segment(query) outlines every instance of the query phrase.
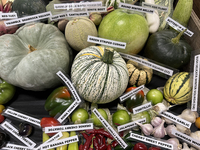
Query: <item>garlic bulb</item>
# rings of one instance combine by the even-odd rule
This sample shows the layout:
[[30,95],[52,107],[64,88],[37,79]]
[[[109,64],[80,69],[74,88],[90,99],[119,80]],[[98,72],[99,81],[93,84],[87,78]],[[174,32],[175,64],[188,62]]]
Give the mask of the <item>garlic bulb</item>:
[[174,122],[169,119],[168,119],[164,117],[161,118],[166,121],[164,122],[167,124],[173,124]]
[[166,132],[164,126],[164,121],[165,123],[164,119],[161,124],[153,129],[152,135],[157,138],[163,138],[166,134]]
[[151,121],[151,125],[155,126],[154,127],[158,126],[162,123],[162,119],[159,117],[154,117]]
[[168,110],[170,108],[168,107],[162,103],[158,103],[151,108],[154,110],[159,114],[164,111]]
[[187,143],[184,142],[183,145],[183,149],[181,150],[190,150],[190,149],[187,144]]
[[191,136],[192,138],[200,141],[200,131],[199,130],[197,131],[193,132],[190,134],[190,138]]
[[187,128],[182,125],[178,124],[176,124],[176,126],[177,130],[188,135],[192,134],[191,133],[191,130]]
[[175,129],[173,130],[177,130],[176,126],[174,125],[168,125],[165,129],[168,136],[171,137],[176,137],[176,136],[172,134],[172,130]]
[[153,126],[150,124],[143,124],[136,122],[137,125],[139,125],[144,135],[150,135],[153,131]]
[[166,141],[166,142],[173,145],[173,150],[181,150],[182,146],[179,142],[180,141],[176,138],[171,138]]
[[197,112],[193,111],[190,110],[192,109],[186,109],[182,111],[182,112],[179,116],[179,117],[188,121],[192,123],[193,123],[197,120],[195,119],[198,118],[198,116],[199,116]]

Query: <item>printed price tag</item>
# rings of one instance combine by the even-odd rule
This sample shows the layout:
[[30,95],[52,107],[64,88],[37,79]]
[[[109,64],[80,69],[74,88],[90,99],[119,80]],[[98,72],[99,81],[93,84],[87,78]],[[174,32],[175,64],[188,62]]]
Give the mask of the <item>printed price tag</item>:
[[22,24],[35,21],[38,20],[39,20],[51,17],[52,15],[50,11],[48,12],[46,12],[38,14],[25,17],[24,17],[17,19],[7,20],[9,21],[4,21],[4,23],[6,27],[16,25]]
[[168,7],[160,6],[161,5],[152,4],[144,2],[142,2],[142,6],[145,7],[147,7],[158,10],[159,11],[169,12],[168,11]]
[[176,137],[181,139],[195,147],[198,148],[200,147],[200,141],[192,138],[191,137],[176,130],[172,129],[172,134],[176,136]]
[[8,19],[14,19],[18,18],[16,13],[14,12],[10,12],[12,13],[0,13],[0,18],[1,20]]
[[170,120],[183,126],[187,128],[190,128],[192,123],[177,116],[173,115],[173,114],[166,111],[164,111],[160,113],[160,115]]
[[2,113],[7,116],[11,116],[19,119],[30,123],[35,125],[39,127],[41,127],[40,123],[40,119],[35,118],[24,114],[12,109],[10,109],[9,107]]
[[105,7],[94,7],[92,8],[87,8],[85,9],[89,12],[107,12],[107,8]]
[[126,43],[117,41],[110,40],[102,38],[92,36],[88,35],[87,42],[89,42],[99,44],[110,46],[110,47],[114,47],[118,48],[125,49],[126,45]]
[[141,105],[137,107],[133,108],[133,114],[136,114],[147,110],[152,108],[152,106],[151,102],[148,102],[148,103]]
[[127,99],[133,96],[139,92],[140,90],[144,89],[144,85],[142,85],[132,90],[127,93],[122,95],[122,96],[119,97],[121,103]]
[[[167,17],[166,20],[167,23],[173,28],[178,31],[182,31],[186,29],[186,28],[176,21],[169,17]],[[189,36],[190,37],[192,37],[194,33],[187,29],[184,33],[185,34]]]
[[130,59],[137,62],[138,63],[139,63],[146,66],[150,68],[152,68],[152,69],[165,74],[171,76],[173,75],[173,70],[169,69],[165,67],[163,67],[154,63],[141,59],[135,56],[130,55],[119,52],[121,56],[125,59]]
[[193,87],[192,96],[191,107],[191,111],[197,111],[198,103],[198,99],[199,85],[199,81],[200,65],[200,55],[196,55],[194,59],[194,66],[193,81]]
[[45,150],[54,148],[68,144],[76,142],[80,141],[79,140],[77,135],[75,136],[74,136],[58,140],[52,142],[46,143],[41,146],[41,150]]
[[131,138],[144,142],[154,145],[156,145],[156,146],[168,149],[173,150],[173,145],[166,142],[158,141],[160,140],[155,140],[155,139],[144,136],[137,134],[131,133],[130,136]]
[[18,130],[19,129],[17,129],[7,121],[4,121],[1,125],[4,129],[5,130],[15,137],[15,138],[19,140],[23,143],[30,148],[31,148],[35,147],[36,143],[35,143],[31,140],[29,138],[20,136]]
[[93,111],[93,112],[96,116],[101,122],[107,130],[117,141],[122,147],[123,148],[125,149],[128,145],[124,142],[124,141],[116,132],[110,125],[102,116],[95,107],[92,111]]
[[69,12],[68,15],[68,17],[72,17],[85,16],[89,16],[89,13],[87,12]]
[[57,133],[46,141],[36,148],[33,149],[36,150],[41,150],[41,148],[45,143],[49,143],[57,140],[63,136],[62,132],[59,132]]
[[121,125],[117,127],[118,131],[119,132],[133,128],[139,125],[136,124],[136,122],[141,123],[145,123],[146,122],[146,118],[142,118],[144,119],[135,120],[137,121],[132,122],[122,125]]
[[77,131],[84,130],[93,129],[93,123],[86,123],[84,124],[79,124],[67,125],[55,126],[49,127],[45,127],[45,133],[52,133],[60,131],[61,132],[68,131],[66,132],[71,131]]
[[26,146],[17,145],[15,144],[7,143],[5,147],[1,148],[4,150],[4,149],[13,150],[33,150],[31,149]]
[[79,8],[93,7],[97,7],[102,6],[102,2],[100,1],[98,2],[89,2],[75,3],[66,3],[58,4],[54,4],[54,9],[68,9],[66,10],[73,9],[79,9],[77,8],[81,9]]
[[155,10],[153,9],[148,8],[135,5],[134,5],[123,3],[120,2],[118,7],[121,8],[132,10],[141,12],[145,13],[149,13],[153,14]]

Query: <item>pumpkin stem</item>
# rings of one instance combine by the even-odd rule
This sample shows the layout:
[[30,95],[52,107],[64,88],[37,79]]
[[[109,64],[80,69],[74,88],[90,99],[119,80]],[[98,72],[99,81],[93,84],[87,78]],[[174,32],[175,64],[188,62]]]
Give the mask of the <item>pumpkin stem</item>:
[[38,49],[36,49],[30,45],[28,45],[29,50],[29,54],[30,53],[34,51]]
[[113,48],[108,48],[107,46],[104,50],[104,55],[103,53],[102,61],[108,64],[111,64],[113,62],[113,58],[114,52]]
[[182,31],[176,36],[176,37],[171,39],[172,42],[176,44],[177,42],[178,44],[181,37],[183,34],[187,29],[186,29]]

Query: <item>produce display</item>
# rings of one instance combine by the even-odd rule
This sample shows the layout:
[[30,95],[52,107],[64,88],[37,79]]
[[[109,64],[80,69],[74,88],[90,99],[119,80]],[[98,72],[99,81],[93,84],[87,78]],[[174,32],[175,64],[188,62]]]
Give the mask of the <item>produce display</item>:
[[120,0],[86,1],[52,0],[46,4],[41,0],[9,0],[5,2],[0,0],[1,21],[0,28],[0,149],[48,150],[200,150],[200,109],[198,96],[200,59],[199,53],[187,39],[195,34],[194,30],[187,27],[191,18],[193,0]]

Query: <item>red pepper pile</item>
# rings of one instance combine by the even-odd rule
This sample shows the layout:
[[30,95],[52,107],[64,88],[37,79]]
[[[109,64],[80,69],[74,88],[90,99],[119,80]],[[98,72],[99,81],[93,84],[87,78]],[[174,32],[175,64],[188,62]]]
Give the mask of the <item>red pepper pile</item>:
[[108,132],[106,131],[102,128],[103,129],[96,129],[86,130],[86,132],[81,132],[81,133],[86,141],[85,142],[84,144],[80,144],[79,146],[79,150],[93,150],[93,146],[95,149],[96,150],[111,150],[111,145],[107,143],[107,138],[111,139],[112,141],[113,139],[112,135]]

